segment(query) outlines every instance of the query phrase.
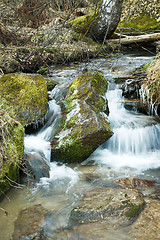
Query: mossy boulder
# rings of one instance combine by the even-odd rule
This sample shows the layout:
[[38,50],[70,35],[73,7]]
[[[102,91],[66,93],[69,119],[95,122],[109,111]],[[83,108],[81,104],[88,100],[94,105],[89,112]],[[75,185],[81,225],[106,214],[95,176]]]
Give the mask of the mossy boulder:
[[4,99],[7,104],[14,110],[17,119],[22,125],[26,125],[31,123],[35,123],[44,118],[48,108],[48,97],[47,88],[45,80],[41,75],[37,74],[26,74],[20,73],[22,74],[9,74],[3,75],[0,79],[0,95],[1,99]]
[[12,118],[5,110],[1,109],[0,110],[0,197],[3,192],[4,192],[10,188],[10,186],[14,185],[13,181],[16,181],[18,176],[19,168],[22,159],[24,147],[23,142],[24,144],[24,129],[20,123]]
[[69,20],[68,22],[68,26],[72,26],[72,28],[76,31],[74,32],[81,33],[87,35],[91,34],[90,33],[90,30],[93,24],[95,24],[98,20],[99,16],[98,18],[98,13],[96,12],[92,12],[90,13],[80,17],[75,18],[74,20]]
[[110,125],[107,120],[108,109],[108,105],[105,96],[107,89],[108,83],[105,77],[101,73],[92,71],[84,74],[75,79],[64,92],[65,95],[60,102],[62,110],[62,115],[59,126],[53,140],[52,145],[51,157],[53,161],[72,162],[80,162],[84,160],[101,144],[109,139],[113,134],[110,128]]
[[[77,224],[97,222],[106,220],[110,220],[110,224],[114,224],[114,227],[124,227],[131,224],[138,216],[143,209],[144,209],[145,203],[142,197],[137,190],[126,189],[106,188],[97,188],[91,191],[90,191],[84,195],[80,204],[72,210],[71,214],[70,219],[71,224]],[[109,226],[107,223],[106,227]]]

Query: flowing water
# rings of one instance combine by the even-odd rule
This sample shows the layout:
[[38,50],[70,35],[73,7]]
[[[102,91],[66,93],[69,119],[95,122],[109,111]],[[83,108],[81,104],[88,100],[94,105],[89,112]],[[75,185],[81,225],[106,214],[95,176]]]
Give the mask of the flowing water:
[[[5,209],[8,213],[8,217],[0,210],[0,239],[5,240],[9,240],[14,230],[14,222],[21,210],[36,204],[40,204],[55,214],[51,219],[49,225],[48,234],[52,237],[48,239],[82,239],[73,232],[69,232],[67,236],[56,235],[57,238],[54,237],[55,230],[67,227],[71,209],[79,203],[83,193],[95,188],[97,185],[104,186],[110,186],[113,180],[124,177],[131,177],[135,176],[160,182],[159,167],[160,169],[160,125],[154,117],[147,116],[140,114],[135,111],[129,111],[124,108],[124,100],[121,95],[120,85],[113,84],[113,76],[119,76],[126,75],[131,71],[143,64],[152,60],[154,57],[148,56],[127,55],[127,54],[115,58],[101,59],[92,61],[86,66],[90,69],[98,69],[104,74],[109,81],[109,89],[106,94],[108,99],[110,112],[109,119],[114,135],[110,140],[103,144],[87,159],[82,164],[72,165],[60,165],[55,162],[50,163],[50,178],[43,178],[37,183],[30,184],[18,188],[14,188],[9,192],[1,203],[0,207]],[[47,123],[38,134],[25,136],[25,152],[42,152],[49,161],[50,157],[50,136],[58,122],[61,112],[59,107],[54,100],[49,102],[49,110],[46,117]],[[72,66],[69,68],[55,70],[52,74],[53,78],[57,77],[62,82],[69,82],[75,78],[80,68],[86,67],[83,63],[79,66]],[[131,239],[125,229],[115,231],[108,230],[104,239],[108,240],[119,239]],[[86,175],[99,176],[100,181],[94,182],[86,180]]]

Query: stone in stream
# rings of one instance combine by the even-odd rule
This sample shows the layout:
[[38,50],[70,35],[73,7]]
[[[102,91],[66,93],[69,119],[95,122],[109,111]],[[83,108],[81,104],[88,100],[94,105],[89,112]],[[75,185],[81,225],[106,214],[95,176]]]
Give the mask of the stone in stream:
[[20,212],[16,221],[15,222],[14,227],[14,231],[11,239],[14,240],[44,240],[48,239],[47,236],[47,228],[49,225],[50,224],[47,225],[49,219],[53,214],[54,213],[50,212],[39,204],[33,206],[25,209]]
[[151,180],[136,178],[126,178],[122,179],[118,179],[113,182],[115,183],[119,183],[117,184],[123,187],[131,188],[140,189],[151,187],[154,187],[156,185],[156,181],[152,180],[151,182]]
[[84,195],[80,204],[72,210],[70,217],[70,222],[75,225],[77,224],[99,222],[107,220],[106,229],[109,225],[119,227],[125,227],[133,223],[143,209],[144,209],[145,203],[142,197],[137,190],[126,189],[106,188],[97,188],[89,192]]
[[146,206],[144,210],[139,216],[139,218],[135,221],[131,227],[130,234],[132,238],[132,239],[143,240],[154,239],[152,240],[160,239],[160,203],[158,200],[148,199],[146,201]]
[[59,97],[58,102],[61,106],[62,114],[59,127],[53,139],[51,146],[51,160],[71,163],[72,162],[81,162],[87,158],[98,146],[108,140],[113,134],[110,128],[110,124],[107,120],[108,108],[108,104],[105,96],[106,90],[107,92],[108,83],[105,77],[101,73],[92,71],[81,75],[77,78],[64,90],[61,99]]
[[23,159],[23,170],[26,175],[27,176],[35,179],[38,180],[43,177],[49,177],[49,171],[50,169],[49,164],[48,164],[46,159],[38,153],[33,153],[35,154],[24,154]]
[[142,179],[138,178],[125,178],[123,179],[118,179],[113,182],[115,184],[117,184],[117,187],[120,186],[123,188],[137,189],[140,192],[146,197],[146,196],[154,198],[160,198],[160,184],[157,182],[153,180]]

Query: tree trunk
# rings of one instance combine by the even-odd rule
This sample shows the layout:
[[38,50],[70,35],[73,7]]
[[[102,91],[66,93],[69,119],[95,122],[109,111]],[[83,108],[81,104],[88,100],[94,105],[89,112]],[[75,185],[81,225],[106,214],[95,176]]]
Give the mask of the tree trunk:
[[113,33],[117,27],[118,23],[119,23],[122,9],[122,6],[123,0],[103,0],[103,2],[99,10],[98,17],[98,19],[91,29],[91,32],[92,36],[95,40],[102,41],[105,39],[109,38]]

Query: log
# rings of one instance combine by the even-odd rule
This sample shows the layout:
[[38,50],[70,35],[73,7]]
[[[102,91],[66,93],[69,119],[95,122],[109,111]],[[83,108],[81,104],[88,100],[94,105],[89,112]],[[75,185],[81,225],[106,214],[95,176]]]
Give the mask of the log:
[[110,43],[120,44],[124,45],[134,43],[149,42],[155,41],[160,39],[160,33],[155,33],[151,34],[142,35],[134,36],[126,36],[125,38],[117,39],[111,39],[107,41]]

